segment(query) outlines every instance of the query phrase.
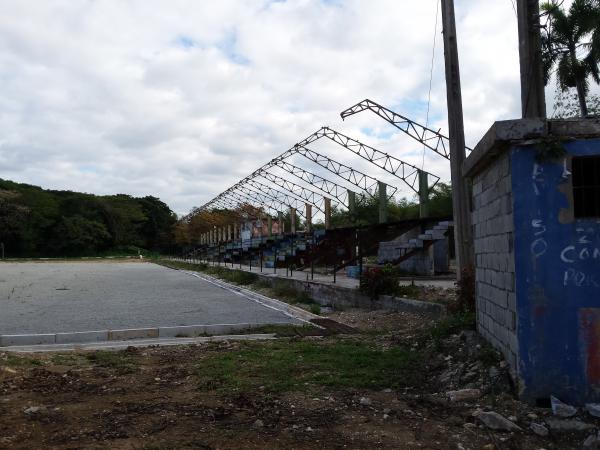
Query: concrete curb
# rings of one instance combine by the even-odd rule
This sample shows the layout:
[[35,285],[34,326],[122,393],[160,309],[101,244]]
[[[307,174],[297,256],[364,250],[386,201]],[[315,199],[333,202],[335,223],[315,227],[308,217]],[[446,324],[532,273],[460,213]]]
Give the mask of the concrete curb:
[[245,334],[243,335],[228,335],[188,338],[170,338],[148,339],[140,339],[127,341],[97,342],[74,344],[27,345],[6,347],[0,348],[0,350],[5,352],[24,353],[63,352],[69,351],[96,350],[117,350],[129,347],[164,346],[199,344],[210,342],[239,341],[268,340],[276,339],[275,334]]
[[312,313],[296,306],[291,305],[282,301],[269,297],[242,287],[225,282],[221,280],[205,274],[193,271],[175,269],[201,279],[237,294],[271,309],[277,310],[293,318],[308,322],[313,319],[322,317]]
[[79,332],[44,334],[0,335],[0,350],[4,347],[21,346],[91,343],[122,341],[141,339],[186,338],[227,335],[233,334],[270,325],[295,325],[288,322],[270,322],[262,323],[215,324],[132,329]]

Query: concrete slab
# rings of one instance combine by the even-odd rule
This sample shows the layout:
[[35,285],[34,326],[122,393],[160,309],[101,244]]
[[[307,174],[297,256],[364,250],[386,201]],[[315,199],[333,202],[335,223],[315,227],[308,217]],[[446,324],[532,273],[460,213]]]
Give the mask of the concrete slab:
[[[72,338],[84,338],[73,333],[94,330],[114,330],[111,339],[130,339],[133,333],[138,337],[159,337],[158,328],[197,325],[289,323],[303,323],[290,314],[251,300],[242,293],[233,291],[189,274],[149,263],[119,262],[70,262],[16,263],[0,263],[0,335],[48,334],[46,341],[68,339],[60,333],[70,333]],[[148,330],[126,333],[122,330],[148,328]],[[25,342],[21,345],[32,345],[34,342]],[[89,335],[94,341],[99,337]]]

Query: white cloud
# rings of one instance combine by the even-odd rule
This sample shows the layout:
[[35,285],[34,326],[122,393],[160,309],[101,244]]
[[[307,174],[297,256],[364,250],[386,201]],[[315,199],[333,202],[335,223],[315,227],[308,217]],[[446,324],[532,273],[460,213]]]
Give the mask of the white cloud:
[[[436,0],[351,0],[338,2],[310,0],[280,2],[223,0],[217,2],[169,1],[0,0],[0,77],[4,89],[0,102],[0,177],[56,189],[159,196],[180,214],[203,203],[323,125],[328,125],[418,166],[422,165],[422,148],[367,111],[342,122],[338,112],[367,97],[424,123]],[[473,146],[494,120],[519,117],[520,108],[516,18],[509,0],[456,0],[467,143]],[[431,102],[430,127],[447,130],[440,13]],[[330,143],[317,142],[313,148],[401,188],[401,182]],[[425,168],[448,181],[450,172],[446,161],[426,151]],[[411,193],[402,186],[402,196]]]

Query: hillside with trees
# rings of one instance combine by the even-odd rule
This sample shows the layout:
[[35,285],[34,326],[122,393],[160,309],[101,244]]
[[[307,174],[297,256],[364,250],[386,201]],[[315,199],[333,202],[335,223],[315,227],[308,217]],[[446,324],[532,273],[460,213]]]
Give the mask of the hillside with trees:
[[123,194],[102,196],[68,191],[45,190],[39,187],[0,179],[0,242],[4,244],[6,257],[39,257],[88,256],[115,254],[136,254],[138,249],[150,251],[166,251],[172,243],[176,216],[166,204],[157,198],[150,196],[138,198]]

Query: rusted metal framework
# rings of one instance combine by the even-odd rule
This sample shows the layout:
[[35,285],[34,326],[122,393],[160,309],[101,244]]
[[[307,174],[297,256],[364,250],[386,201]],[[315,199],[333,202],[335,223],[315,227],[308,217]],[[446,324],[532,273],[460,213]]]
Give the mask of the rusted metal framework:
[[[440,130],[436,131],[424,126],[369,99],[366,99],[340,113],[342,119],[366,110],[370,110],[409,136],[422,144],[439,155],[449,160],[450,158],[450,152],[449,139],[440,133]],[[472,149],[465,147],[467,151],[471,151]]]
[[329,127],[322,127],[302,141],[297,145],[305,146],[322,138],[326,138],[347,149],[369,162],[384,170],[402,181],[417,194],[419,193],[419,172],[426,173],[429,179],[432,184],[427,188],[432,189],[439,180],[437,176],[422,170],[415,166],[365,144],[339,132]]

